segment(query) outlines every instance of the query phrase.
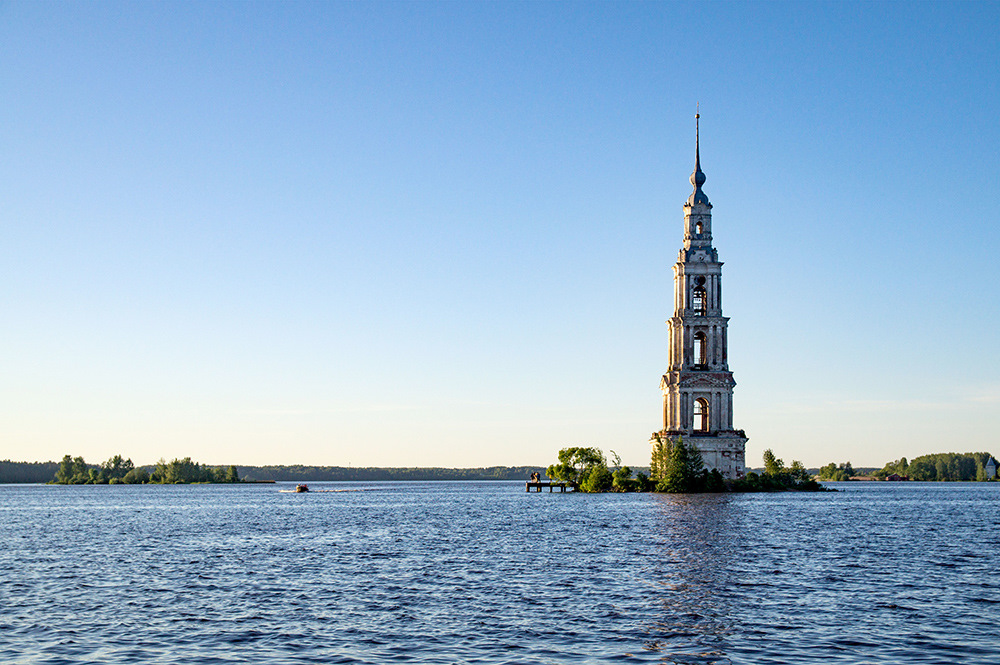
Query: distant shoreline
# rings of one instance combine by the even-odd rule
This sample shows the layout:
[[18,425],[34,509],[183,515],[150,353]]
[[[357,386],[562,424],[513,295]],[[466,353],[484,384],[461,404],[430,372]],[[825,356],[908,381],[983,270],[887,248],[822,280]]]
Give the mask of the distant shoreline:
[[[533,472],[545,473],[545,466],[501,466],[470,468],[421,467],[356,467],[289,465],[275,465],[259,466],[235,465],[241,480],[248,482],[273,482],[395,481],[404,480],[416,481],[453,480],[527,480]],[[59,462],[15,462],[3,459],[0,463],[0,484],[45,483],[52,481],[59,468]],[[155,465],[146,465],[141,467],[151,472]],[[99,465],[87,465],[95,469]]]

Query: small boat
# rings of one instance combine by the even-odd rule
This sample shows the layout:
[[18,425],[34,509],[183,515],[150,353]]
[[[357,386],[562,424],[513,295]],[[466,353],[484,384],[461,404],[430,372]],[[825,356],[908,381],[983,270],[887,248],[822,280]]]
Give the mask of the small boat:
[[[296,485],[294,489],[280,489],[279,492],[282,493],[306,493],[311,491],[307,484],[301,483]],[[314,490],[321,492],[328,490]]]

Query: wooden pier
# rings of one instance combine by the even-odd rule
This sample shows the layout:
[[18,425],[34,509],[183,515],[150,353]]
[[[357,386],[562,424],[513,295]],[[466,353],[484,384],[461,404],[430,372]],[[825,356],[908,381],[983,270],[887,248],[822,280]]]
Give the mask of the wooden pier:
[[550,494],[553,490],[553,487],[559,487],[561,492],[565,492],[568,486],[576,492],[576,484],[562,481],[526,481],[526,492],[531,492],[533,488],[537,492],[541,492],[542,487],[548,487]]

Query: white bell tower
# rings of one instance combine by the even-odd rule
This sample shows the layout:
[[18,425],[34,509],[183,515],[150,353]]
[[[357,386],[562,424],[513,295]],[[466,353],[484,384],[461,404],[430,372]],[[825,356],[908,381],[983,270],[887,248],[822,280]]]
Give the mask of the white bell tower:
[[728,366],[727,341],[728,318],[722,315],[722,264],[712,243],[712,206],[702,189],[707,178],[700,168],[699,121],[700,115],[696,115],[696,164],[690,180],[694,190],[684,205],[684,230],[683,247],[673,268],[674,306],[673,316],[667,321],[669,328],[669,367],[661,382],[663,397],[663,428],[657,435],[674,440],[682,436],[685,443],[699,448],[707,469],[717,469],[726,478],[737,478],[744,474],[746,437],[743,431],[733,429],[732,412],[734,380]]

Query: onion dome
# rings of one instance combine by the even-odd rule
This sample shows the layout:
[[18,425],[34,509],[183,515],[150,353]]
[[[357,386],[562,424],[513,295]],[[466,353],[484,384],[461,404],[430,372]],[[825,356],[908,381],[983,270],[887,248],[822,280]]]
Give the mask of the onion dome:
[[696,114],[696,161],[694,170],[690,177],[690,182],[694,186],[694,190],[687,202],[690,205],[699,204],[710,205],[707,195],[702,191],[702,187],[707,179],[700,166],[700,149],[699,124],[700,114]]

